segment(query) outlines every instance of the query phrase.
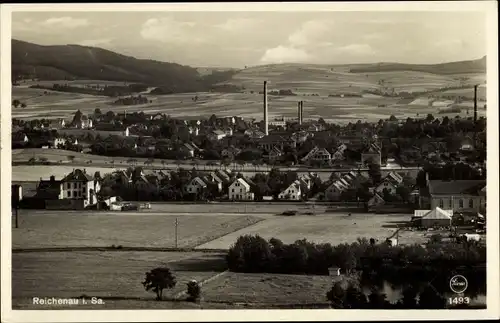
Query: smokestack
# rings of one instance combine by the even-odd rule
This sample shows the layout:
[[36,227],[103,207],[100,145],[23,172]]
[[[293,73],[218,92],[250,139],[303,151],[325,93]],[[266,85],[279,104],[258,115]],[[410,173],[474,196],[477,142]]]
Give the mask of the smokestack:
[[264,81],[263,96],[264,94],[263,98],[264,120],[264,132],[267,137],[268,133],[268,111],[267,92],[267,81]]
[[297,105],[298,105],[298,122],[300,126],[302,123],[302,116],[301,105],[301,101],[299,101]]
[[304,123],[304,101],[300,101],[300,123],[301,125],[303,121]]
[[477,127],[477,91],[478,85],[475,85],[474,88],[474,115],[473,119],[474,125],[474,135],[473,142],[474,148],[476,147],[476,143]]

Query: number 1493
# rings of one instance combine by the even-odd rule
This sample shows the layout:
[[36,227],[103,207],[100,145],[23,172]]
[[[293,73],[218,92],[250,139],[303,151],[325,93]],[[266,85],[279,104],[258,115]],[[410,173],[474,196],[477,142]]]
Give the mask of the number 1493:
[[451,305],[457,305],[466,304],[470,304],[470,298],[468,297],[449,297],[448,300],[448,304]]

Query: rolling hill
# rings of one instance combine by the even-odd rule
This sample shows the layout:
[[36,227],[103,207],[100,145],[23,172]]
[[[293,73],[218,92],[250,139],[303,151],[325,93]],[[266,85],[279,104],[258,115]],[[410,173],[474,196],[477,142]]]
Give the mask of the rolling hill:
[[220,82],[231,76],[231,73],[214,71],[210,74],[201,75],[196,68],[177,64],[136,58],[119,54],[105,49],[75,45],[44,46],[12,39],[12,74],[13,80],[21,78],[36,78],[42,80],[63,80],[86,79],[125,82],[135,82],[164,88],[173,93],[178,92],[193,92],[209,90],[214,81]]
[[422,72],[436,74],[440,75],[457,74],[482,73],[486,73],[486,55],[483,58],[475,60],[463,61],[435,64],[410,64],[388,63],[382,63],[350,68],[350,73],[360,73],[383,72],[406,71]]

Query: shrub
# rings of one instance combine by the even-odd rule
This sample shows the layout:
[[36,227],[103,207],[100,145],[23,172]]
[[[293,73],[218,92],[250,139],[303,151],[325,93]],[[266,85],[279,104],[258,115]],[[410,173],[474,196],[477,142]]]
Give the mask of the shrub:
[[191,280],[191,281],[187,283],[187,292],[188,296],[187,300],[193,302],[199,301],[201,296],[201,288],[199,283],[195,280]]

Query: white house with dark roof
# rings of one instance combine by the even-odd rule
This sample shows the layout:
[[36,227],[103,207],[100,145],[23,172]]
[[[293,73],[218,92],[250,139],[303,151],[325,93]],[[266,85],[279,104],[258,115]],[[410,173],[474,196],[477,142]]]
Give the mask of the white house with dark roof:
[[396,193],[397,187],[402,184],[403,180],[402,176],[398,174],[395,172],[390,172],[381,182],[378,186],[374,189],[376,193],[382,194],[384,190],[388,190],[390,194],[395,195]]
[[188,193],[197,194],[202,192],[203,190],[207,188],[207,183],[205,183],[201,177],[194,177],[185,187],[185,191]]
[[254,200],[254,194],[251,190],[250,184],[245,181],[246,180],[242,178],[238,178],[229,186],[228,195],[229,200],[233,200],[238,201],[238,200],[245,201],[249,201]]
[[61,180],[61,184],[60,199],[84,199],[84,206],[92,205],[97,203],[96,193],[98,193],[100,189],[99,181],[95,181],[92,175],[86,173],[86,170],[75,169]]
[[296,180],[288,187],[278,195],[278,199],[283,200],[297,200],[295,201],[301,200],[302,194],[301,189],[301,185],[299,180]]
[[331,158],[331,154],[324,148],[322,148],[314,147],[306,156],[301,159],[305,162],[310,161],[329,161]]

